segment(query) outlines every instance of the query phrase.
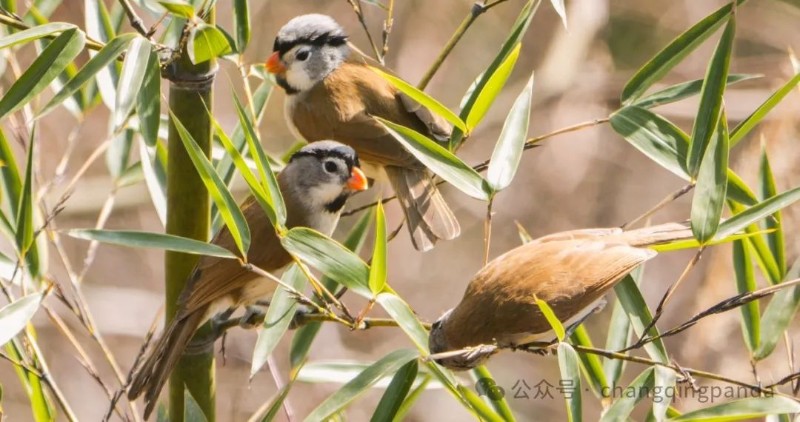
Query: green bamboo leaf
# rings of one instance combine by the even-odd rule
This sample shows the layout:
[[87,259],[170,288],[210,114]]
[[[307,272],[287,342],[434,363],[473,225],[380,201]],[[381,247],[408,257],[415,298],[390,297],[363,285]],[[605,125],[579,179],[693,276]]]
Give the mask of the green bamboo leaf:
[[372,294],[376,296],[385,290],[387,279],[387,240],[386,225],[383,207],[379,200],[377,208],[375,231],[375,239],[372,259],[370,265],[370,271],[368,284]]
[[[607,334],[605,348],[607,350],[621,350],[627,347],[632,333],[632,326],[626,313],[621,300],[617,300],[614,304]],[[614,359],[606,358],[603,362],[603,370],[609,387],[613,388],[617,386],[625,366],[625,361],[620,359]],[[630,273],[631,281],[638,287],[644,272],[645,265],[640,265]]]
[[139,155],[142,162],[142,169],[149,195],[160,221],[162,222],[162,226],[166,227],[166,165],[165,160],[160,160],[157,152],[158,148],[161,144],[157,143],[151,155],[150,149],[145,143],[144,138],[139,141]]
[[120,176],[128,167],[130,152],[135,132],[127,128],[114,135],[106,152],[106,164],[110,174],[117,184]]
[[670,422],[687,421],[699,422],[702,421],[715,421],[713,422],[725,421],[750,420],[768,415],[800,413],[800,403],[790,398],[778,396],[771,397],[753,397],[710,406],[690,412],[684,414],[676,418],[670,419]]
[[497,192],[509,186],[517,170],[527,137],[529,125],[534,78],[532,74],[527,84],[514,103],[506,119],[499,138],[495,146],[488,169],[486,180]]
[[694,236],[702,244],[713,238],[719,225],[725,201],[727,189],[727,175],[729,156],[729,140],[726,115],[723,109],[715,131],[700,164],[691,210],[691,225]]
[[[770,253],[776,262],[779,272],[780,278],[783,278],[786,273],[787,269],[785,250],[785,245],[781,212],[776,212],[769,218],[764,220],[765,228],[773,231],[767,235],[767,241]],[[759,173],[760,197],[763,200],[773,197],[777,194],[777,187],[767,153],[766,146],[762,144],[762,149]]]
[[422,353],[429,354],[428,343],[428,334],[417,317],[405,301],[395,294],[386,292],[377,295],[376,300],[384,309],[398,324]]
[[[113,22],[104,2],[100,2],[93,0],[84,0],[85,29],[87,37],[107,43],[114,38],[117,31],[116,26],[116,21]],[[113,62],[108,66],[102,67],[98,72],[94,80],[97,87],[95,91],[94,84],[89,84],[87,91],[92,91],[99,95],[103,103],[108,109],[113,111],[116,103],[116,89],[119,79],[119,73],[123,65],[118,62]],[[91,58],[95,57],[99,53],[89,49],[88,53]],[[93,94],[90,98],[94,98]]]
[[115,37],[116,31],[105,3],[89,0],[84,0],[84,7],[85,29],[88,36],[102,42],[107,43]]
[[722,104],[731,57],[731,53],[735,34],[735,18],[731,17],[728,22],[708,67],[701,92],[701,98],[696,118],[693,127],[687,159],[687,170],[692,177],[697,175],[704,155],[721,118]]
[[341,410],[363,393],[373,384],[386,375],[395,372],[411,360],[417,359],[418,352],[407,349],[401,349],[390,353],[370,366],[332,395],[325,400],[306,417],[304,421],[315,421],[324,420]]
[[578,355],[572,347],[568,343],[561,342],[558,346],[558,359],[561,377],[561,383],[560,387],[564,389],[564,395],[566,400],[567,410],[567,420],[571,422],[578,422],[582,420],[582,410],[581,395],[582,393],[580,375],[580,363]]
[[[679,101],[686,98],[699,94],[702,88],[703,79],[698,79],[692,81],[676,84],[634,101],[631,105],[643,108],[651,108]],[[762,77],[764,75],[752,74],[729,74],[726,79],[726,85],[730,86],[739,82]]]
[[670,393],[675,391],[677,375],[675,371],[670,368],[659,366],[654,366],[654,388],[652,412],[654,419],[658,422],[666,420],[669,410],[670,405],[675,395]]
[[161,75],[159,58],[157,53],[151,50],[148,57],[142,84],[137,96],[135,108],[139,119],[140,130],[141,134],[147,145],[151,147],[157,144],[158,135],[161,119]]
[[249,227],[245,218],[229,190],[222,181],[212,165],[192,136],[175,115],[170,110],[170,115],[182,142],[198,173],[227,226],[242,256],[246,259],[251,239]]
[[251,38],[251,31],[250,14],[247,0],[234,0],[233,6],[234,18],[234,29],[236,36],[236,51],[240,54],[244,52]]
[[775,92],[750,115],[736,126],[731,133],[730,137],[731,139],[730,144],[732,148],[743,138],[779,103],[800,83],[800,73],[798,73],[784,85]]
[[[739,240],[734,242],[733,247],[733,263],[738,294],[745,293],[754,291],[757,288],[752,260],[752,252],[748,240]],[[744,305],[739,308],[742,315],[742,330],[746,346],[752,355],[754,351],[759,348],[760,330],[760,322],[759,301],[753,301]]]
[[645,394],[641,394],[638,392],[647,391],[652,391],[654,384],[654,367],[649,367],[637,376],[631,384],[627,387],[625,391],[633,391],[637,394],[628,395],[624,395],[613,402],[602,415],[601,422],[623,421],[627,420],[630,414],[637,403],[648,396]]
[[292,254],[298,257],[304,262],[354,292],[367,298],[373,298],[368,286],[369,274],[369,266],[355,254],[336,241],[318,232],[306,227],[297,227],[289,230],[281,240],[282,245]]
[[800,199],[800,186],[772,197],[748,208],[720,224],[715,239],[719,239],[724,238],[741,230],[749,225],[766,217],[782,209]]
[[125,58],[117,87],[117,92],[114,113],[114,132],[119,131],[126,121],[129,115],[133,109],[141,89],[150,55],[151,45],[149,41],[141,37],[137,37],[131,43]]
[[[516,420],[505,398],[505,394],[487,394],[488,401],[486,400],[497,413],[499,415],[507,422],[513,422]],[[485,365],[480,365],[472,369],[472,379],[479,383],[483,379],[495,380],[495,379]]]
[[[529,27],[533,17],[540,4],[540,0],[528,0],[520,12],[507,37],[499,51],[491,63],[478,79],[468,89],[461,103],[463,104],[459,115],[461,119],[466,119],[471,112],[476,103],[478,95],[482,92],[488,81],[506,59],[511,52],[520,42]],[[454,129],[450,142],[452,150],[457,150],[463,140],[464,135],[463,131]]]
[[[773,295],[762,316],[758,350],[754,352],[753,357],[757,360],[761,360],[771,355],[777,345],[783,338],[785,332],[794,319],[794,317],[800,308],[800,286],[795,286],[781,290]],[[791,270],[788,271],[784,281],[792,280],[800,276],[800,261],[797,261]]]
[[286,221],[286,209],[276,177],[272,170],[268,159],[262,147],[253,124],[235,93],[233,96],[240,124],[243,129],[245,138],[247,141],[250,152],[258,168],[262,186],[268,195],[267,200],[272,206],[275,212],[277,221],[272,223],[277,226],[284,226]]
[[419,384],[408,394],[406,398],[401,405],[397,412],[394,421],[402,421],[407,420],[406,416],[416,402],[422,395],[422,394],[426,389],[431,379],[431,376],[425,376]]
[[514,68],[519,56],[521,48],[521,43],[517,43],[515,46],[491,75],[478,93],[473,105],[469,113],[466,118],[466,127],[471,131],[482,121],[491,106],[505,85],[510,75]]
[[187,49],[191,62],[195,64],[202,63],[221,56],[231,53],[232,49],[227,36],[215,26],[206,24],[199,24],[197,27],[193,28],[190,34]]
[[[696,239],[692,238],[693,239],[681,240],[661,244],[653,245],[648,248],[660,253],[682,250],[699,248],[702,245]],[[759,230],[751,232],[741,232],[721,238],[717,238],[707,242],[703,245],[710,246],[732,242],[736,240],[745,239],[753,240],[757,239],[766,232]]]
[[25,178],[18,204],[16,208],[17,212],[15,228],[15,236],[17,251],[20,257],[26,257],[28,250],[33,245],[34,239],[34,205],[35,197],[32,186],[33,182],[33,168],[34,164],[33,160],[36,135],[36,126],[33,126],[28,146]]
[[[583,353],[578,355],[581,362],[585,377],[589,381],[592,391],[596,396],[601,397],[604,392],[610,391],[608,382],[604,371],[603,364],[597,355]],[[584,346],[593,348],[594,346],[588,332],[583,324],[581,324],[573,330],[570,340],[571,344]],[[624,346],[608,350],[618,350]],[[628,325],[626,319],[624,324]]]
[[554,9],[560,17],[562,21],[564,28],[567,29],[567,19],[565,7],[564,0],[551,0],[551,3]]
[[81,68],[77,75],[66,84],[62,88],[42,109],[38,114],[36,118],[40,118],[47,114],[66,99],[70,97],[83,87],[87,83],[93,80],[95,75],[111,63],[113,63],[128,46],[134,38],[137,38],[136,34],[128,33],[116,37],[107,44]]
[[[783,278],[781,271],[764,237],[769,233],[765,233],[757,223],[753,223],[746,226],[744,230],[749,243],[755,253],[756,260],[766,279],[773,285],[779,283]],[[733,215],[737,215],[747,209],[742,205],[729,201],[728,204]]]
[[492,191],[490,187],[478,173],[445,148],[421,134],[413,130],[376,117],[379,122],[383,124],[387,131],[411,153],[430,170],[466,194],[477,199],[488,200]]
[[183,418],[185,421],[200,422],[207,422],[208,420],[205,414],[200,406],[192,395],[188,389],[184,389],[184,413]]
[[412,99],[435,114],[443,118],[456,127],[464,131],[468,130],[466,124],[454,113],[435,99],[424,92],[411,85],[402,79],[381,70],[375,67],[370,66],[370,69],[388,81],[404,94]]
[[68,23],[56,22],[37,26],[8,35],[0,39],[0,49],[11,47],[23,43],[25,43],[58,33],[77,28],[75,25]]
[[192,18],[195,14],[193,6],[187,2],[183,0],[160,0],[157,2],[169,12],[174,15],[188,20]]
[[[51,422],[56,418],[54,409],[47,395],[45,394],[43,384],[39,376],[17,366],[13,366],[30,400],[33,419],[37,422]],[[10,357],[16,361],[20,362],[24,360],[21,352],[22,346],[16,341],[13,340],[5,346],[6,351]]]
[[114,230],[72,229],[65,233],[71,237],[128,247],[143,248],[153,248],[198,255],[203,255],[234,259],[238,257],[225,248],[212,244],[188,238],[166,234],[137,231]]
[[36,312],[38,310],[44,296],[42,293],[33,293],[16,300],[0,308],[0,346],[4,345],[14,337],[25,327]]
[[664,118],[648,110],[634,106],[629,106],[621,109],[611,115],[610,122],[613,129],[635,147],[659,165],[682,178],[687,179],[685,163],[688,145],[688,137],[680,129]]
[[70,63],[81,51],[85,43],[85,37],[83,32],[73,28],[63,32],[51,42],[25,71],[22,75],[8,90],[0,100],[0,119],[24,106],[34,97],[43,91]]
[[402,366],[395,374],[383,395],[375,411],[370,420],[372,422],[391,422],[393,421],[416,379],[418,371],[418,361],[414,359]]
[[[628,81],[622,91],[621,100],[624,105],[629,105],[643,94],[651,86],[660,79],[694,50],[711,35],[715,32],[718,27],[727,20],[732,10],[733,5],[729,4],[724,6],[700,21],[672,41],[636,72],[634,76]],[[742,3],[746,0],[737,0],[737,5]]]
[[729,168],[727,174],[728,183],[727,192],[728,199],[732,200],[744,205],[754,205],[759,202],[755,194],[739,176],[734,171]]
[[461,385],[456,385],[457,393],[466,400],[466,402],[471,409],[476,415],[476,419],[483,421],[498,422],[505,422],[504,418],[503,418],[495,412],[474,392],[472,390]]
[[563,325],[556,315],[553,310],[546,301],[540,299],[534,295],[533,299],[547,320],[551,327],[555,333],[559,342],[563,342],[565,337],[565,329]]
[[3,164],[0,168],[0,181],[3,187],[0,191],[7,196],[10,214],[9,215],[10,220],[16,222],[18,211],[17,209],[22,190],[22,184],[16,160],[1,126],[0,126],[0,160]]
[[[614,288],[616,294],[626,313],[637,336],[643,336],[645,327],[649,326],[652,319],[652,315],[637,285],[631,276],[627,275]],[[645,345],[644,348],[647,353],[652,359],[662,363],[668,364],[670,362],[665,348],[662,339],[658,339]],[[656,327],[651,327],[646,334],[650,337],[654,337],[659,334]]]
[[[268,358],[286,332],[295,315],[298,303],[291,293],[282,287],[278,287],[273,294],[263,325],[259,330],[257,339],[253,354],[250,372],[251,380],[266,363]],[[281,279],[285,283],[298,291],[303,291],[306,283],[306,277],[296,264],[285,271]]]

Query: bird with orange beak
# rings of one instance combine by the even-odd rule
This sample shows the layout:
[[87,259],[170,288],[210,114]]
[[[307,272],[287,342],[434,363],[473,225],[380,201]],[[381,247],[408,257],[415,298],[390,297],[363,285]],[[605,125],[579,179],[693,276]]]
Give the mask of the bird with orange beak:
[[377,116],[412,129],[438,141],[447,141],[452,129],[443,119],[421,106],[367,66],[362,57],[351,53],[346,34],[340,25],[329,16],[315,14],[295,17],[282,27],[275,38],[273,52],[266,63],[267,70],[275,76],[277,82],[287,93],[285,108],[287,121],[295,134],[311,142],[326,139],[334,139],[353,147],[364,161],[382,168],[386,173],[403,209],[414,246],[421,251],[430,250],[439,239],[450,240],[460,235],[460,225],[434,183],[430,172],[410,153],[399,144],[373,116]]

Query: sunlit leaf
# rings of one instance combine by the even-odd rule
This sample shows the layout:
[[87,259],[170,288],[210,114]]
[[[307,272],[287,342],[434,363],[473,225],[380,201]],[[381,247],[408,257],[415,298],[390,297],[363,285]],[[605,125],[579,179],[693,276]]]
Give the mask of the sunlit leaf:
[[172,14],[185,19],[191,19],[194,15],[194,7],[186,1],[182,0],[159,0],[158,3],[168,11]]
[[724,238],[741,230],[749,225],[766,217],[782,209],[800,199],[800,186],[772,197],[750,207],[743,212],[739,213],[720,224],[718,232],[716,234],[715,239],[719,239]]
[[[735,273],[737,292],[741,294],[754,291],[757,288],[749,243],[745,240],[740,240],[733,243],[733,265]],[[760,331],[760,325],[759,301],[753,301],[744,305],[739,308],[742,315],[742,329],[746,346],[751,354],[759,347]]]
[[483,119],[496,98],[504,87],[510,75],[514,68],[519,56],[521,48],[521,43],[517,43],[500,65],[488,79],[485,84],[479,92],[470,112],[466,118],[466,126],[471,130],[475,128]]
[[0,49],[11,47],[21,43],[25,43],[61,32],[76,28],[74,24],[59,22],[55,22],[37,26],[8,35],[4,37],[0,38]]
[[673,401],[675,395],[674,393],[676,384],[677,374],[673,369],[662,366],[654,366],[654,378],[653,401],[652,413],[656,421],[660,422],[666,420],[669,410],[670,403]]
[[33,189],[33,179],[34,155],[36,135],[36,126],[34,126],[30,136],[30,141],[28,145],[25,179],[21,191],[19,198],[19,202],[16,208],[17,210],[15,229],[17,251],[21,257],[25,257],[34,240],[34,205],[35,197]]
[[[784,334],[793,321],[796,314],[800,308],[800,286],[794,286],[779,291],[775,293],[766,308],[762,316],[761,323],[761,328],[758,349],[754,352],[753,357],[757,360],[761,360],[771,355],[777,344],[783,340]],[[800,276],[800,261],[797,261],[791,270],[788,271],[784,281],[792,280]]]
[[391,382],[384,393],[377,407],[370,420],[372,422],[392,422],[396,416],[404,400],[408,394],[417,376],[418,368],[418,361],[414,359],[402,366],[395,374]]
[[244,52],[251,38],[250,13],[247,0],[234,0],[233,8],[234,16],[234,29],[236,36],[236,51],[240,53]]
[[610,121],[612,128],[636,148],[661,166],[682,178],[686,178],[685,160],[688,144],[688,137],[676,126],[662,117],[648,110],[634,106],[627,106],[612,114]]
[[73,229],[65,233],[71,237],[128,247],[161,249],[191,254],[213,256],[223,258],[237,258],[235,254],[228,250],[216,245],[192,239],[168,234],[137,231],[115,230]]
[[12,302],[0,308],[0,346],[4,345],[19,333],[27,324],[39,308],[43,297],[43,293],[33,293]]
[[487,173],[486,180],[497,192],[509,186],[517,170],[527,136],[529,125],[533,84],[534,80],[532,74],[527,84],[516,100],[507,117],[491,158]]
[[691,210],[691,225],[694,236],[702,243],[712,239],[719,226],[725,201],[727,189],[727,175],[729,156],[729,143],[727,121],[723,110],[715,131],[700,164]]
[[[294,297],[284,288],[278,286],[273,295],[263,325],[259,330],[251,364],[250,373],[251,378],[261,369],[287,330],[294,317],[298,304]],[[282,276],[282,281],[298,291],[302,291],[306,282],[305,275],[296,265],[292,265]],[[273,281],[264,281],[271,283]]]
[[[582,353],[578,355],[584,370],[584,374],[590,384],[591,389],[596,396],[601,397],[603,393],[608,391],[609,386],[602,362],[599,356],[587,353]],[[569,341],[570,344],[590,347],[594,347],[588,332],[583,323],[573,329]],[[625,346],[623,346],[607,350],[617,350]],[[627,326],[627,320],[625,322]]]
[[139,119],[140,131],[143,138],[148,146],[153,147],[157,142],[160,123],[161,112],[160,108],[161,104],[161,73],[158,55],[155,51],[150,51],[142,83],[136,99],[136,111]]
[[567,405],[567,420],[571,422],[577,422],[582,420],[582,405],[581,400],[582,396],[582,392],[580,376],[580,361],[576,352],[568,343],[561,342],[558,346],[558,359],[561,377],[560,382]]
[[553,310],[546,301],[542,300],[535,296],[533,298],[535,302],[547,320],[549,324],[555,333],[557,337],[559,342],[563,342],[565,335],[565,329],[562,323],[555,314]]
[[567,19],[565,7],[564,0],[551,0],[551,3],[554,9],[560,17],[563,25],[566,30],[567,27]]
[[428,336],[426,331],[417,317],[405,301],[395,294],[391,293],[382,293],[377,296],[376,300],[408,336],[412,340],[419,350],[426,354],[429,353],[428,344]]
[[[626,275],[614,288],[617,297],[627,314],[634,331],[637,336],[642,336],[646,327],[649,326],[652,320],[652,315],[638,287],[630,275]],[[644,348],[647,353],[652,359],[665,364],[670,362],[662,340],[663,339],[659,338],[654,341],[645,344]],[[658,331],[656,327],[651,327],[646,334],[650,337],[654,337],[658,335]]]
[[232,52],[232,48],[225,34],[215,26],[206,24],[199,24],[197,27],[193,28],[190,34],[187,49],[191,62],[195,64],[202,63],[221,56],[228,54]]
[[[703,80],[698,78],[697,80],[676,84],[639,99],[632,103],[631,105],[643,108],[651,108],[675,102],[699,94],[702,88]],[[762,77],[764,75],[746,74],[728,74],[726,81],[726,85],[732,85],[739,82]]]
[[376,216],[374,248],[370,268],[369,280],[368,284],[371,291],[376,296],[384,290],[387,282],[387,234],[385,217],[382,204],[378,201]]
[[[787,272],[786,254],[781,212],[780,211],[773,214],[771,218],[764,219],[764,228],[773,231],[766,236],[770,254],[774,259],[778,268],[779,275],[782,279]],[[762,149],[759,172],[760,197],[763,200],[777,195],[777,187],[767,153],[765,144]]]
[[750,115],[738,124],[732,131],[730,137],[730,144],[732,148],[743,138],[757,125],[762,121],[764,117],[794,89],[800,82],[800,73],[798,73],[784,85],[775,92]]

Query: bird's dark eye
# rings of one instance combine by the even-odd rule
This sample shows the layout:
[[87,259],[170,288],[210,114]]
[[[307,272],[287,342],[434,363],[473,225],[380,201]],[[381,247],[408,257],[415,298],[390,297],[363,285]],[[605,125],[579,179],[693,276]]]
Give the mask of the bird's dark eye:
[[325,171],[329,173],[333,173],[337,171],[338,170],[338,166],[332,161],[326,161],[323,166],[324,166]]
[[303,51],[299,51],[296,55],[296,59],[300,61],[304,61],[309,58],[310,52],[311,51],[305,50],[301,50]]

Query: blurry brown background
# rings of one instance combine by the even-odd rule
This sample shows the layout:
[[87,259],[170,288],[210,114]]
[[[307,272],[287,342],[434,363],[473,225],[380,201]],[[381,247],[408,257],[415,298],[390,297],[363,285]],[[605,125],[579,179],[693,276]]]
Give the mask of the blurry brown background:
[[[676,35],[726,2],[719,0],[694,1],[576,0],[567,1],[568,31],[547,1],[543,2],[525,39],[520,59],[508,85],[459,155],[470,164],[488,159],[508,109],[532,70],[536,70],[531,135],[542,134],[577,123],[606,116],[619,106],[619,91],[635,70]],[[619,225],[635,217],[685,183],[644,157],[605,124],[545,141],[542,147],[526,152],[513,185],[496,198],[491,254],[492,258],[520,244],[514,221],[519,221],[534,237],[555,231],[587,227]],[[162,301],[162,253],[102,245],[85,281],[84,292],[101,330],[124,370],[129,368]],[[424,320],[431,321],[458,302],[469,277],[481,267],[485,205],[445,186],[444,192],[462,224],[462,236],[423,255],[414,251],[404,230],[390,246],[390,283]],[[760,73],[765,77],[735,85],[726,95],[726,108],[733,125],[742,119],[793,75],[786,48],[800,50],[799,9],[788,2],[760,0],[749,2],[739,10],[732,73]],[[387,65],[410,82],[416,83],[472,6],[467,0],[397,0]],[[491,62],[524,1],[510,0],[478,18],[426,90],[454,110],[468,85]],[[706,319],[686,332],[665,342],[671,355],[680,364],[754,382],[739,323],[739,311]],[[761,135],[766,143],[780,191],[800,185],[797,168],[799,95],[795,90],[732,154],[732,166],[755,189]],[[272,377],[265,369],[248,384],[248,371],[256,333],[233,330],[227,341],[227,364],[218,363],[218,414],[221,421],[243,421],[277,391]],[[331,14],[347,29],[356,45],[369,52],[364,33],[346,0],[338,0],[250,1],[254,35],[245,60],[260,63],[270,53],[275,32],[292,16],[313,12]],[[73,349],[40,311],[35,321],[50,368],[81,420],[99,420],[108,406],[104,393],[77,363]],[[660,326],[669,327],[735,293],[729,246],[720,246],[707,253],[673,300]],[[338,359],[372,361],[399,347],[413,347],[400,330],[379,328],[355,333],[336,325],[326,324],[312,349],[310,361]],[[96,162],[56,221],[59,228],[93,227],[112,186],[102,159]],[[557,358],[504,353],[489,364],[498,384],[509,391],[520,378],[532,387],[543,379],[558,386]],[[159,231],[163,230],[142,184],[120,190],[107,227]],[[40,122],[41,174],[49,181],[66,150],[67,129],[77,122],[61,108]],[[647,265],[643,288],[651,307],[681,272],[691,253],[665,253]],[[470,417],[445,391],[427,391],[409,414],[409,420],[461,420]],[[101,107],[88,115],[66,174],[67,181],[94,148],[106,138],[108,111]],[[282,117],[283,93],[275,91],[260,131],[266,150],[279,154],[293,143]],[[29,404],[9,363],[0,363],[4,410],[11,421],[30,419]],[[297,383],[287,401],[295,418],[302,418],[340,385]],[[508,399],[520,420],[565,418],[564,401],[554,390],[555,400]],[[229,93],[229,80],[238,85],[240,77],[234,65],[223,63],[216,85],[216,116],[229,131],[235,122]],[[716,41],[714,36],[665,78],[665,85],[702,77]],[[698,101],[691,99],[656,110],[689,132]],[[759,365],[759,373],[767,383],[789,373],[783,344],[770,360]],[[368,420],[383,390],[374,389],[346,411],[352,420]],[[789,263],[797,257],[796,229],[799,206],[784,211]],[[110,370],[72,316],[64,312],[65,319],[81,337],[104,378],[113,386]],[[689,218],[689,194],[655,216],[655,223]],[[82,2],[66,0],[51,19],[83,24]],[[611,306],[587,323],[596,345],[603,346]],[[63,237],[72,265],[80,269],[88,243]],[[373,36],[379,39],[385,12],[366,4],[364,8]],[[287,378],[289,335],[274,353],[281,379]],[[584,412],[589,420],[596,419],[601,407],[590,393],[584,393]],[[218,23],[231,29],[231,1],[219,0]],[[66,282],[63,266],[51,251],[50,271],[57,280]],[[629,363],[624,380],[628,381],[645,368]],[[388,210],[392,227],[400,218],[400,211],[393,203]],[[678,400],[680,410],[698,407],[696,400]],[[343,219],[338,233],[345,233],[356,218]],[[63,181],[48,196],[50,205],[61,192]],[[378,193],[374,190],[362,195],[361,202],[371,201]],[[6,89],[14,78],[6,71],[1,81]],[[355,310],[364,303],[348,298]],[[155,19],[143,13],[148,26]]]

